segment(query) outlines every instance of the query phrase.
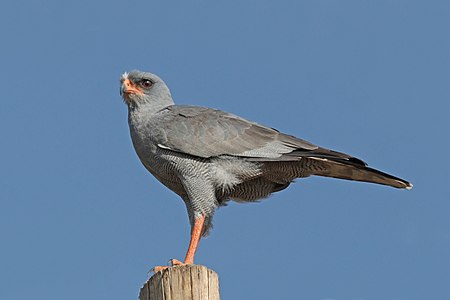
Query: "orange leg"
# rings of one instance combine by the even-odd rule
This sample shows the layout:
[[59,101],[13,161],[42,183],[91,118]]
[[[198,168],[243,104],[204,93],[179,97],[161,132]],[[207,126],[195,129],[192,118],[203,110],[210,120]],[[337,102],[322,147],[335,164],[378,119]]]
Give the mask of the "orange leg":
[[[205,218],[202,214],[202,216],[196,219],[195,218],[194,226],[191,233],[191,237],[189,247],[187,251],[184,263],[180,262],[179,260],[173,259],[171,261],[172,266],[175,265],[193,264],[194,262],[194,257],[200,241],[203,230]],[[157,266],[152,269],[155,273],[165,269],[168,267],[166,266]]]
[[203,230],[205,218],[203,215],[199,218],[195,219],[194,226],[192,230],[190,243],[185,259],[184,264],[193,264],[194,262],[194,257],[200,241]]

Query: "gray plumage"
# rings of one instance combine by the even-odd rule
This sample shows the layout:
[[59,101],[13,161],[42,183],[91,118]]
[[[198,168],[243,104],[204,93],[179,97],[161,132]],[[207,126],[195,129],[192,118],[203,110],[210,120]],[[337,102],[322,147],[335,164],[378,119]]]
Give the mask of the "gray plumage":
[[272,193],[285,189],[294,179],[314,175],[369,182],[408,189],[413,186],[404,180],[368,167],[366,163],[349,155],[319,147],[311,143],[222,111],[203,107],[175,105],[168,89],[164,82],[154,74],[137,71],[123,74],[121,81],[121,91],[128,108],[128,118],[131,136],[136,151],[144,166],[162,183],[181,197],[186,205],[191,225],[198,216],[202,215],[206,217],[203,235],[207,234],[211,226],[212,217],[216,208],[230,200],[241,202],[251,202],[268,196]]

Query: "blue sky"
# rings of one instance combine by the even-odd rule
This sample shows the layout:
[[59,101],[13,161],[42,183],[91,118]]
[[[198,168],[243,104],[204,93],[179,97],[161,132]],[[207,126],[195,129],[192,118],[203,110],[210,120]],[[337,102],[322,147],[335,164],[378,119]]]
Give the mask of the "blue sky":
[[226,1],[212,3],[207,1],[21,1],[4,2],[0,14],[1,49],[0,167],[0,299],[21,299],[31,294],[36,299],[136,299],[149,269],[172,258],[183,259],[189,239],[189,226],[184,205],[178,197],[160,184],[142,167],[132,147],[127,126],[126,109],[119,96],[119,75],[135,68],[159,74],[169,86],[176,102],[223,109],[329,148],[353,154],[372,166],[414,182],[414,190],[406,191],[375,185],[320,178],[306,178],[259,204],[239,205],[234,203],[217,211],[211,236],[201,241],[196,260],[220,273],[222,299],[395,300],[450,299],[450,161],[449,157],[450,65],[450,4],[446,1]]

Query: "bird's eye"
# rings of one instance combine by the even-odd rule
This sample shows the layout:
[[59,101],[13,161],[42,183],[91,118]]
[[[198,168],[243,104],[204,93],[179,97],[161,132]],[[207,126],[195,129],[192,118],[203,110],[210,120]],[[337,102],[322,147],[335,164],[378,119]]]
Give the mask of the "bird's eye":
[[141,85],[146,88],[150,88],[153,84],[154,83],[150,80],[148,79],[144,79],[141,81]]

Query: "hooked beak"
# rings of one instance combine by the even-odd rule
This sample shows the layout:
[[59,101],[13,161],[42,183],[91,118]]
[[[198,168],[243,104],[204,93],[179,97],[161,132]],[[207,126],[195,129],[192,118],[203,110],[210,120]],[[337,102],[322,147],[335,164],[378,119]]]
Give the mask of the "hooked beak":
[[143,94],[142,90],[135,84],[128,79],[124,79],[121,85],[120,91],[120,95],[123,97],[128,97],[132,94],[141,95]]

